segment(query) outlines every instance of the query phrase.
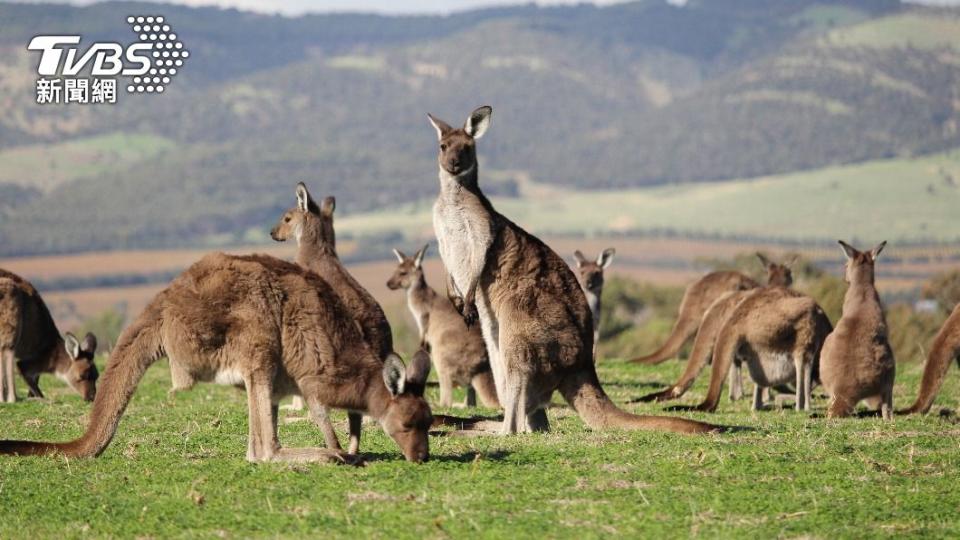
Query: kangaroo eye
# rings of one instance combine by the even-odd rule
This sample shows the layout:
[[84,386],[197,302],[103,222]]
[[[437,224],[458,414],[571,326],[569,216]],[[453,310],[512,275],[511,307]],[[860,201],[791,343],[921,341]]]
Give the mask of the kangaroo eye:
[[448,146],[444,143],[441,143],[440,146],[440,150],[442,151],[446,151],[447,147]]
[[284,222],[290,222],[291,220],[291,219],[288,215],[286,218],[285,216]]

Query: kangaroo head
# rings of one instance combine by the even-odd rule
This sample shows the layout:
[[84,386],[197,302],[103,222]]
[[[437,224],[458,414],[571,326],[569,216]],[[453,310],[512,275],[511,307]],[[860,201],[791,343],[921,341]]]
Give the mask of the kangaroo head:
[[880,243],[868,252],[862,252],[853,247],[841,240],[838,240],[846,258],[845,273],[845,281],[848,283],[873,283],[875,263],[880,253],[886,245],[886,240]]
[[81,343],[73,334],[68,332],[65,336],[64,341],[66,351],[71,361],[66,372],[59,375],[76,391],[87,401],[93,401],[96,394],[96,382],[99,376],[94,360],[97,344],[96,336],[88,332]]
[[383,380],[392,397],[379,421],[386,433],[396,441],[407,461],[419,463],[427,461],[429,454],[428,431],[433,421],[431,410],[423,396],[430,365],[429,355],[420,349],[414,356],[409,365],[405,367],[401,359],[395,354],[390,354],[385,360],[383,370]]
[[333,215],[335,208],[335,197],[326,197],[320,206],[313,200],[304,183],[300,182],[296,188],[297,205],[285,211],[278,222],[271,230],[271,237],[276,241],[286,241],[293,238],[299,243],[304,236],[308,236],[321,244],[335,247],[335,237],[333,223]]
[[430,244],[426,244],[412,257],[408,257],[402,252],[396,249],[393,251],[398,260],[398,265],[393,274],[386,284],[390,290],[407,289],[415,283],[420,280],[423,274],[422,265],[423,258]]
[[757,252],[757,256],[767,271],[767,285],[774,286],[790,287],[793,282],[792,270],[790,267],[795,260],[795,257],[783,263],[777,263],[770,261],[764,254]]
[[428,118],[437,132],[439,143],[438,163],[441,170],[455,177],[473,170],[476,164],[476,153],[475,140],[483,136],[489,126],[492,108],[488,106],[482,106],[473,111],[469,116],[462,128],[455,129],[443,121],[428,114]]
[[615,248],[607,248],[599,255],[595,261],[588,260],[579,250],[574,251],[575,262],[580,275],[581,282],[584,289],[595,294],[599,295],[602,289],[604,282],[604,271],[612,262],[615,255]]

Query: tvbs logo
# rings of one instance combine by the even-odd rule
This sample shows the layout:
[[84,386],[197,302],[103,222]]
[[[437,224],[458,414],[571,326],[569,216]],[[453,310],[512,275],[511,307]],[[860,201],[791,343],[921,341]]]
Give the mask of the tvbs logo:
[[112,42],[96,42],[82,50],[80,35],[39,35],[33,38],[27,46],[28,50],[41,52],[37,70],[41,77],[37,82],[37,102],[42,104],[99,103],[115,103],[118,77],[125,77],[127,93],[162,93],[190,55],[163,16],[129,16],[126,20],[140,41],[125,46]]

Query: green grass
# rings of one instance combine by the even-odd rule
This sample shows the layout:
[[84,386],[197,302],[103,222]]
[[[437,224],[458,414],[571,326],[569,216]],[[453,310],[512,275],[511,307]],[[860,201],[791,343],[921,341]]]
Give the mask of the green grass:
[[[756,431],[701,437],[618,431],[591,432],[566,408],[551,409],[551,434],[471,438],[437,437],[431,439],[432,461],[419,466],[403,462],[395,445],[375,427],[366,428],[363,445],[370,463],[364,468],[317,465],[249,464],[244,460],[246,431],[245,396],[233,389],[208,385],[168,398],[168,371],[163,363],[149,370],[110,448],[98,459],[0,458],[0,538],[19,537],[354,537],[657,537],[957,537],[960,533],[960,493],[955,486],[960,468],[960,428],[954,419],[938,417],[898,418],[890,425],[874,419],[826,421],[788,410],[749,412],[747,403],[722,401],[719,414],[695,416],[726,424],[750,426]],[[62,439],[79,434],[88,407],[55,381],[44,378],[51,402],[28,401],[3,406],[0,427],[3,437]],[[600,374],[618,403],[672,379],[681,371],[678,361],[651,369],[604,361]],[[288,446],[320,444],[318,431],[306,423],[281,426],[281,440]],[[916,389],[920,365],[901,366],[896,398],[904,406]],[[935,409],[958,406],[960,376],[952,370]],[[705,382],[700,380],[685,402],[700,399]],[[660,405],[626,406],[633,411],[659,412]],[[345,418],[336,416],[341,431]],[[823,399],[814,404],[822,413]]]
[[901,47],[913,47],[923,49],[949,48],[960,49],[960,18],[944,12],[933,14],[908,13],[869,20],[862,23],[833,30],[826,35],[825,40],[831,46],[884,48]]
[[154,135],[122,133],[118,132],[54,144],[41,144],[17,147],[0,151],[0,183],[9,182],[49,190],[64,182],[80,178],[90,177],[131,166],[175,148],[175,144],[168,139]]
[[[613,191],[574,191],[538,188],[538,194],[518,199],[494,199],[496,209],[538,234],[597,234],[668,229],[684,233],[735,235],[798,240],[832,240],[838,237],[880,240],[878,234],[891,241],[956,241],[960,234],[960,152],[956,151],[917,158],[901,158],[737,181]],[[339,229],[358,235],[411,231],[416,236],[431,231],[431,200],[394,210],[341,217]]]

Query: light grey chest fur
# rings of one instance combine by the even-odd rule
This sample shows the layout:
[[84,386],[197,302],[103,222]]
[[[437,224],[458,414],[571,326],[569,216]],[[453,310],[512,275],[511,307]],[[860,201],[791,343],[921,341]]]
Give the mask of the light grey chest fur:
[[435,232],[438,239],[440,254],[446,268],[452,277],[461,294],[466,294],[466,290],[473,277],[482,270],[483,258],[492,239],[489,216],[458,203],[455,196],[442,192],[434,206],[433,218]]

